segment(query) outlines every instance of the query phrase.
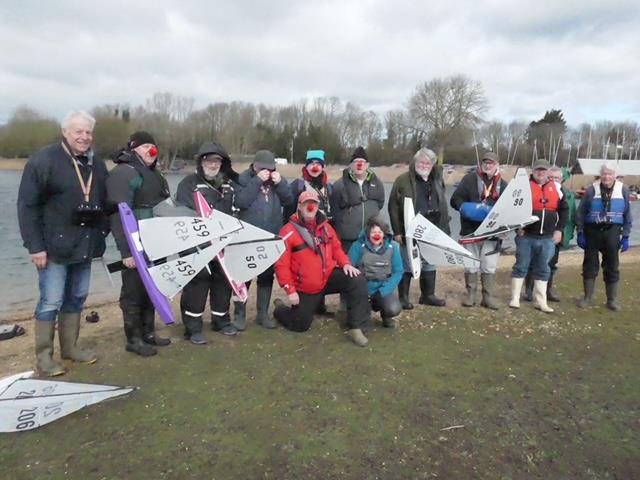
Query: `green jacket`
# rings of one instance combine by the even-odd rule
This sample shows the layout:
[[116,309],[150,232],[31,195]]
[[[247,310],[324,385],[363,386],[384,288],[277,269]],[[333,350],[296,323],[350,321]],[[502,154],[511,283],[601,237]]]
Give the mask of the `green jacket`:
[[[400,175],[394,182],[390,195],[388,205],[388,209],[391,226],[395,235],[405,235],[404,218],[404,197],[412,198],[415,209],[416,201],[416,180],[415,161],[412,161],[409,167],[409,171]],[[448,204],[445,197],[445,189],[441,167],[435,164],[429,176],[429,181],[433,182],[433,187],[437,193],[440,205],[439,216],[437,219],[429,219],[438,227],[446,233],[450,235]]]

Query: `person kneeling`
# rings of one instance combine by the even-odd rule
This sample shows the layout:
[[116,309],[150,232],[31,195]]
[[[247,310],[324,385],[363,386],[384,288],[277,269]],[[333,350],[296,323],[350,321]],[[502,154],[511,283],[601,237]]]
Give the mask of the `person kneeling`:
[[367,294],[367,281],[360,271],[351,265],[348,257],[342,249],[340,240],[332,226],[328,223],[326,217],[318,210],[319,198],[315,191],[306,191],[299,195],[297,213],[292,214],[288,223],[280,230],[280,236],[285,240],[286,250],[274,267],[279,284],[286,292],[291,307],[287,307],[281,300],[274,301],[275,308],[274,315],[275,319],[288,330],[302,332],[309,329],[313,320],[313,315],[325,294],[344,293],[347,299],[347,322],[349,326],[349,335],[356,345],[364,347],[369,343],[361,330],[369,324],[371,312]]
[[353,265],[364,272],[368,287],[368,292],[372,309],[380,312],[384,327],[395,328],[395,317],[403,310],[395,290],[402,279],[404,271],[399,244],[393,240],[388,225],[378,217],[373,217],[369,221],[357,240],[352,245],[349,251],[349,257]]

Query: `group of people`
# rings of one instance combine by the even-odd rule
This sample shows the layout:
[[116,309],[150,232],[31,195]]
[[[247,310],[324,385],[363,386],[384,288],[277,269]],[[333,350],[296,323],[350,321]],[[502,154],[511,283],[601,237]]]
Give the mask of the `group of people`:
[[[380,313],[383,327],[394,328],[400,311],[414,308],[409,296],[412,273],[405,244],[404,199],[411,198],[415,210],[449,235],[449,205],[461,214],[461,236],[475,231],[507,186],[500,174],[498,155],[485,152],[476,170],[467,174],[447,203],[443,177],[434,152],[424,147],[416,153],[407,171],[395,179],[388,202],[389,226],[380,215],[385,202],[385,187],[371,168],[364,147],[354,149],[349,165],[334,184],[329,183],[323,150],[309,150],[300,177],[290,183],[278,173],[274,156],[269,150],[258,150],[249,168],[240,174],[234,171],[230,157],[221,144],[206,141],[198,150],[195,173],[185,177],[178,186],[174,203],[195,213],[194,191],[200,192],[211,207],[284,238],[286,249],[279,260],[256,278],[256,324],[275,329],[278,323],[290,331],[303,332],[310,328],[315,314],[328,314],[324,296],[340,293],[350,339],[358,346],[367,346],[372,310]],[[122,285],[119,302],[122,311],[127,351],[147,358],[171,342],[155,333],[155,311],[137,271],[122,226],[117,205],[125,201],[139,220],[154,217],[154,209],[171,197],[169,186],[157,165],[159,149],[151,132],[136,131],[114,159],[115,166],[110,172],[92,150],[94,119],[87,112],[75,111],[62,120],[62,140],[35,153],[24,169],[18,196],[18,214],[22,238],[39,275],[40,298],[35,311],[35,346],[37,369],[48,377],[65,373],[65,367],[53,358],[55,325],[57,321],[62,359],[86,363],[96,362],[96,354],[79,346],[80,315],[89,290],[91,260],[105,253],[105,237],[111,232],[122,259]],[[583,306],[591,305],[598,268],[598,254],[602,253],[608,308],[617,311],[618,249],[627,250],[631,225],[628,190],[615,177],[614,167],[606,165],[599,179],[588,190],[575,215],[579,246],[585,249]],[[547,313],[559,244],[573,233],[563,231],[569,217],[568,195],[550,173],[554,171],[544,160],[536,163],[530,180],[534,212],[540,220],[518,231],[516,261],[513,271],[511,307],[519,308],[520,292],[528,274],[532,280],[536,306]],[[203,330],[205,308],[209,302],[212,329],[230,337],[247,328],[246,304],[237,301],[218,261],[214,260],[183,288],[180,307],[185,339],[197,345],[208,343]],[[462,305],[497,309],[495,274],[500,251],[498,239],[488,239],[466,247],[480,260],[480,267],[465,270],[466,296]],[[436,296],[436,267],[422,260],[419,304],[443,307],[447,301]],[[286,302],[276,299],[272,315],[268,315],[275,278],[286,295]],[[482,300],[477,294],[481,282]]]

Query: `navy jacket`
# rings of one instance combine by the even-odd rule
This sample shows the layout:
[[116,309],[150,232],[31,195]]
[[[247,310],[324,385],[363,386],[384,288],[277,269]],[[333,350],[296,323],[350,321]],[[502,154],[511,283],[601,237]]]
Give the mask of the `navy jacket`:
[[[95,227],[74,225],[72,218],[74,210],[84,202],[84,196],[71,157],[63,150],[61,142],[47,146],[39,151],[29,160],[24,169],[19,189],[17,206],[19,225],[23,241],[30,254],[47,251],[48,259],[56,263],[65,264],[78,263],[102,256],[105,250],[105,238],[109,231],[106,215]],[[87,166],[78,161],[80,172],[86,182],[93,171],[93,178],[89,204],[105,208],[107,170],[104,162],[93,157]]]

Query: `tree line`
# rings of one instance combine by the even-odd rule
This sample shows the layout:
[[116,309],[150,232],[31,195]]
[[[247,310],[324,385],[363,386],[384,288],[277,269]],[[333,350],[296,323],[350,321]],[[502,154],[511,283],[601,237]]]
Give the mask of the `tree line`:
[[[100,156],[108,158],[124,146],[129,135],[135,130],[142,129],[152,132],[158,142],[165,165],[176,165],[193,158],[203,141],[216,140],[235,156],[248,156],[263,148],[272,150],[276,155],[297,163],[303,162],[307,149],[324,149],[329,163],[347,164],[355,146],[365,146],[372,166],[407,162],[420,147],[427,146],[437,151],[441,162],[472,165],[485,150],[497,151],[503,163],[528,165],[537,158],[546,158],[560,165],[569,165],[578,157],[637,158],[640,144],[640,126],[635,122],[617,122],[605,121],[569,128],[560,109],[550,109],[538,120],[505,122],[487,119],[488,102],[481,83],[461,74],[449,77],[433,79],[419,84],[401,109],[391,110],[382,115],[334,97],[303,99],[284,107],[238,101],[212,103],[199,110],[193,98],[167,92],[155,93],[140,106],[114,104],[96,106],[91,112],[97,120],[93,145]],[[0,127],[0,158],[27,157],[43,146],[60,138],[60,129],[57,121],[28,106],[21,106],[14,111],[6,124]]]

